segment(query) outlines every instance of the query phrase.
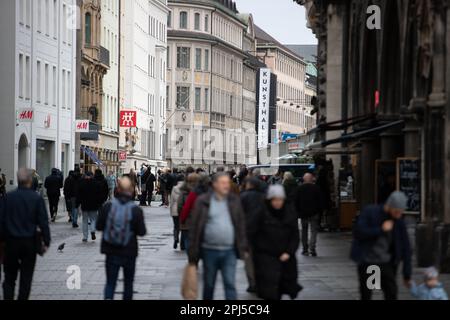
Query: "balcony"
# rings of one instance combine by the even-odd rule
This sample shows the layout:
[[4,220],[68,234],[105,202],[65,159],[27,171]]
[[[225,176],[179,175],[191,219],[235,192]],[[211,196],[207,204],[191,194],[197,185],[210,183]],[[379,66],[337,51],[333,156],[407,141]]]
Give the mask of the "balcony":
[[110,54],[109,50],[101,46],[100,47],[99,56],[99,60],[101,64],[102,64],[108,68],[110,67]]

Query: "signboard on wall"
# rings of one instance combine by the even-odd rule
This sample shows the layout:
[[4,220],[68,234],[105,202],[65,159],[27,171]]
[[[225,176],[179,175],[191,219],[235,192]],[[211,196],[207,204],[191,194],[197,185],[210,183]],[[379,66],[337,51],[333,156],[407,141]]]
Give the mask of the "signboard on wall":
[[75,132],[78,133],[89,133],[90,127],[90,121],[88,120],[76,120],[75,127]]
[[33,122],[34,120],[34,110],[31,108],[28,108],[24,109],[20,109],[18,112],[18,122]]
[[120,112],[120,127],[125,128],[136,128],[137,126],[137,112],[135,111],[127,110],[123,110],[121,111]]
[[269,143],[269,133],[271,128],[270,119],[271,83],[271,70],[266,68],[262,68],[259,72],[259,89],[258,112],[258,149],[263,149],[268,147]]
[[127,161],[127,152],[125,151],[119,151],[118,156],[118,158],[120,162],[124,162]]
[[420,160],[417,158],[397,158],[397,189],[405,193],[408,199],[406,212],[411,213],[420,213],[421,207],[421,171]]

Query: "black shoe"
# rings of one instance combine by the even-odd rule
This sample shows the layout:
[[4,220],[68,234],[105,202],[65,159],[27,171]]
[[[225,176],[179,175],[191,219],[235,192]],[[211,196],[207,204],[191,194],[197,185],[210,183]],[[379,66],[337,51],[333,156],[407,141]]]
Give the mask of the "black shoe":
[[257,292],[255,287],[249,286],[246,291],[249,293],[256,293]]
[[72,227],[75,228],[79,228],[78,224],[73,224]]
[[56,217],[52,217],[54,218],[51,218],[51,222],[53,222],[53,224],[56,220]]
[[82,239],[82,242],[86,243],[88,240],[86,239]]
[[302,253],[303,256],[309,256],[309,254],[307,250],[303,250]]
[[311,251],[311,253],[310,253],[312,257],[317,257],[318,256],[316,251],[314,250],[315,251]]
[[96,236],[95,232],[92,232],[91,234],[91,238],[94,242],[96,240]]
[[174,241],[173,248],[176,249],[178,248],[178,242],[176,241]]
[[69,218],[69,219],[68,223],[72,223],[72,218]]

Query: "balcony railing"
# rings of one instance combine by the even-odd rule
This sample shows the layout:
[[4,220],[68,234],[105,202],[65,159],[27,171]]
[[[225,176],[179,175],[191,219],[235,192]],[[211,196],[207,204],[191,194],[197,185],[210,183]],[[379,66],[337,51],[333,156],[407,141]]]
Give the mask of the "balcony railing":
[[110,67],[110,54],[109,50],[101,46],[100,47],[100,54],[99,59],[102,64],[108,67]]

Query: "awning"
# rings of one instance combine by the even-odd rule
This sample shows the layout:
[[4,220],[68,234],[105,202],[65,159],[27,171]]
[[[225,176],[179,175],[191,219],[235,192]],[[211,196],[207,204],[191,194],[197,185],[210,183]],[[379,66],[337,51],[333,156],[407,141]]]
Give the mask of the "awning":
[[80,149],[98,166],[102,166],[103,167],[104,165],[98,158],[96,155],[90,148],[81,146]]
[[375,127],[367,129],[356,131],[352,133],[346,134],[338,138],[309,144],[306,149],[315,149],[319,148],[320,149],[328,146],[334,144],[346,142],[358,139],[363,137],[370,136],[374,134],[377,134],[392,128],[404,125],[404,120],[397,121],[385,124]]

